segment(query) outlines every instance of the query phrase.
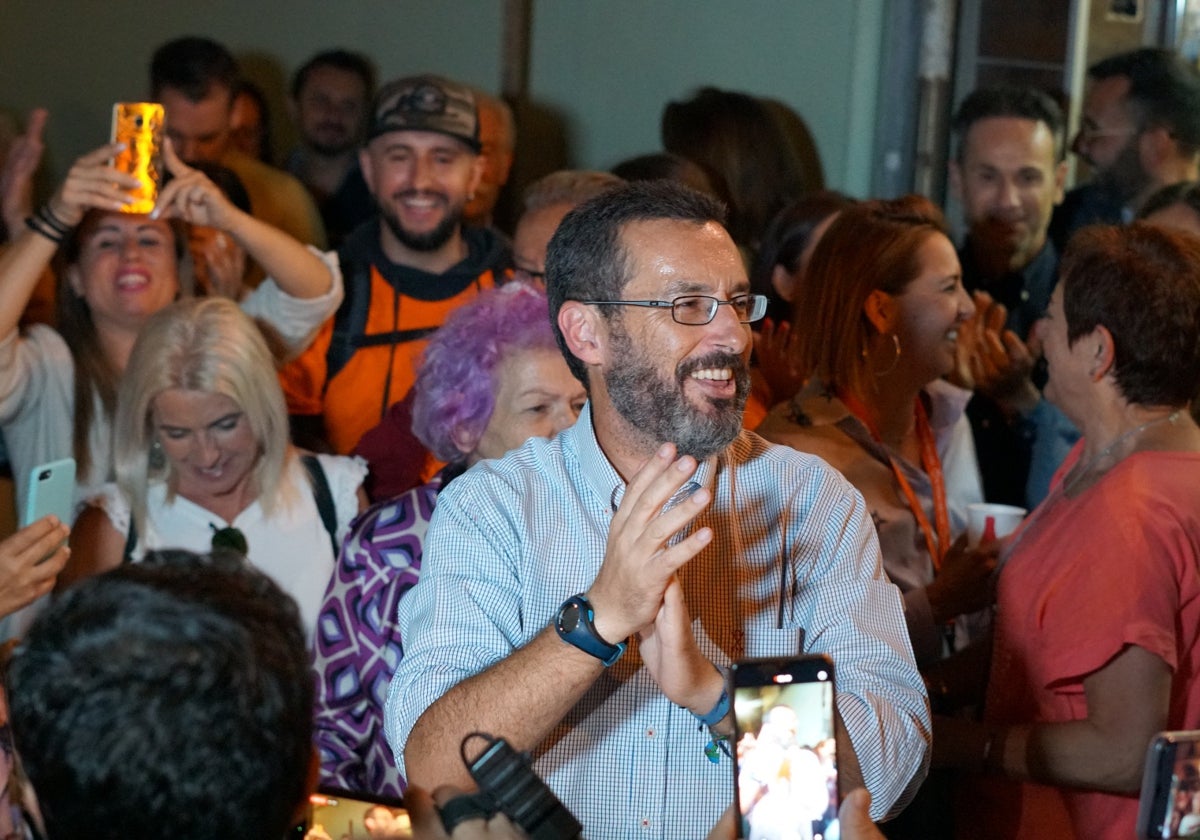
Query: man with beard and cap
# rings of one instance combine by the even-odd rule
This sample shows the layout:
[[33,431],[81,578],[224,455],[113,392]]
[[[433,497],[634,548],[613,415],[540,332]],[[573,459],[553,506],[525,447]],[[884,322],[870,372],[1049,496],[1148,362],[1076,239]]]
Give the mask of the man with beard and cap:
[[1087,70],[1088,82],[1082,107],[1081,123],[1070,149],[1089,166],[1092,182],[1069,191],[1054,215],[1049,234],[1061,252],[1073,231],[1089,224],[1123,224],[1131,222],[1147,198],[1163,186],[1198,178],[1197,155],[1200,150],[1200,70],[1177,54],[1164,48],[1147,47],[1102,59]]
[[546,266],[551,319],[568,364],[589,390],[589,404],[575,425],[552,440],[531,441],[499,460],[480,462],[443,493],[431,524],[422,581],[399,607],[406,654],[391,685],[385,717],[388,740],[409,782],[420,786],[469,783],[466,767],[446,749],[475,731],[490,732],[537,756],[534,767],[582,823],[587,836],[699,837],[732,800],[729,703],[722,673],[738,658],[824,653],[837,668],[840,772],[845,791],[866,781],[876,818],[900,810],[925,775],[929,738],[928,706],[907,635],[898,593],[882,572],[876,534],[862,496],[818,458],[767,443],[740,425],[749,386],[750,322],[762,317],[767,300],[752,293],[737,247],[721,223],[724,209],[708,197],[667,181],[626,184],[587,201],[566,216],[551,239]]
[[[428,336],[443,323],[447,313],[504,278],[511,260],[507,245],[493,231],[462,226],[463,210],[478,185],[482,170],[477,109],[471,89],[446,79],[429,75],[399,79],[384,86],[375,97],[366,146],[358,153],[362,172],[379,214],[353,231],[337,251],[346,285],[346,300],[305,353],[286,368],[282,375],[291,413],[303,417],[300,430],[312,430],[313,420],[322,419],[324,436],[336,453],[350,453],[365,432],[380,422],[390,406],[408,395]],[[432,474],[436,465],[410,431],[404,449],[412,453],[410,487]]]

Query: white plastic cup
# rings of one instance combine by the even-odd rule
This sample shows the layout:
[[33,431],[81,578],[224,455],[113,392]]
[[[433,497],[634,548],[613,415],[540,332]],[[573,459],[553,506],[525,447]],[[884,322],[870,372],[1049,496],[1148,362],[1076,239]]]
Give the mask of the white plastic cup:
[[1027,513],[1026,509],[1009,505],[986,503],[968,504],[968,547],[973,548],[978,546],[986,533],[989,539],[1000,539],[1014,532]]

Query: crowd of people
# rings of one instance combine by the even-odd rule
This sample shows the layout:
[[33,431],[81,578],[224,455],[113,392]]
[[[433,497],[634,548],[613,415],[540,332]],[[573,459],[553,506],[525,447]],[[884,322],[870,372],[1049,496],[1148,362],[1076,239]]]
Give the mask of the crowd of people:
[[[0,542],[0,621],[19,644],[0,703],[0,837],[282,837],[316,785],[406,803],[415,837],[518,837],[520,820],[472,797],[465,744],[480,731],[505,738],[582,823],[585,836],[734,837],[734,778],[760,785],[749,810],[787,814],[793,837],[824,833],[841,801],[841,838],[1132,837],[1145,746],[1158,730],[1200,728],[1200,425],[1200,71],[1168,50],[1144,48],[1093,65],[1073,142],[1056,97],[1028,87],[972,91],[956,108],[950,177],[967,229],[957,246],[941,210],[925,196],[855,199],[826,189],[804,122],[780,102],[708,86],[662,109],[662,147],[603,171],[556,171],[528,185],[512,231],[497,228],[494,209],[511,171],[520,128],[504,100],[435,74],[378,82],[369,59],[343,48],[319,53],[295,71],[288,104],[301,144],[273,167],[268,105],[221,43],[188,36],[160,46],[149,59],[147,94],[166,109],[158,200],[150,215],[126,212],[138,178],[114,169],[115,143],[84,153],[45,197],[34,195],[47,112],[33,111],[0,170],[0,430],[22,510],[35,466],[68,457],[78,465],[73,521],[43,517]],[[737,659],[825,654],[837,667],[833,736],[823,745],[796,742],[778,704],[755,733],[735,742],[727,674]],[[776,738],[771,772],[812,764],[816,804],[780,800],[745,756]],[[967,507],[988,501],[1031,511],[1014,535],[967,545]],[[1067,149],[1089,165],[1089,181],[1067,192]]]

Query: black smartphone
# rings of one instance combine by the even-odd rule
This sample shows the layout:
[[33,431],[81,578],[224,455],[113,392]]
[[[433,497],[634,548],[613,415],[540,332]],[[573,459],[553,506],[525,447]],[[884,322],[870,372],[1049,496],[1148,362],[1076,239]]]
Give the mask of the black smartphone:
[[1138,838],[1179,838],[1200,836],[1200,730],[1159,732],[1148,747],[1139,802],[1137,833]]
[[738,837],[811,837],[815,840],[839,836],[835,730],[835,694],[833,662],[823,654],[797,657],[744,660],[734,663],[729,676],[734,709],[736,757],[734,763],[736,804],[740,815]]
[[413,837],[411,822],[401,799],[382,796],[373,793],[343,790],[329,787],[321,787],[310,796],[305,821],[295,827],[288,836],[293,838],[328,837],[332,840],[375,840],[380,837],[389,840],[400,840]]

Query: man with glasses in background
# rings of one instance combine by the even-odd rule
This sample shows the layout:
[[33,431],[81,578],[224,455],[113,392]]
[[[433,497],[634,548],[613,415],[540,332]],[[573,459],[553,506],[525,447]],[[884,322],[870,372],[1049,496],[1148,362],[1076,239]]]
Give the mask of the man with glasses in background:
[[730,704],[722,672],[738,658],[825,653],[837,667],[838,761],[844,791],[864,783],[872,793],[874,818],[899,811],[925,775],[929,732],[928,706],[914,662],[897,592],[882,573],[874,528],[861,495],[821,460],[767,442],[740,427],[749,386],[750,323],[762,317],[767,300],[752,292],[737,248],[722,224],[723,210],[709,198],[670,182],[638,182],[609,190],[567,214],[552,238],[545,263],[552,324],[571,370],[589,389],[589,403],[576,425],[551,440],[531,441],[500,460],[481,462],[443,493],[430,529],[424,577],[399,610],[407,651],[388,694],[387,735],[407,781],[421,786],[470,783],[452,747],[477,730],[505,737],[516,749],[536,751],[535,768],[582,822],[587,836],[700,837],[732,801]]
[[1161,187],[1198,178],[1197,156],[1200,151],[1200,71],[1171,50],[1149,47],[1105,58],[1088,69],[1088,82],[1082,108],[1080,128],[1070,149],[1087,164],[1093,177],[1090,183],[1069,191],[1054,215],[1049,235],[1061,252],[1073,231],[1092,223],[1123,224],[1132,221],[1144,201]]

